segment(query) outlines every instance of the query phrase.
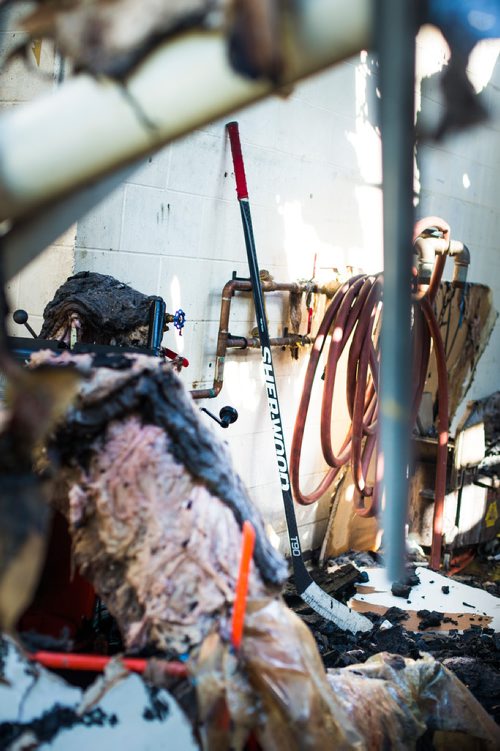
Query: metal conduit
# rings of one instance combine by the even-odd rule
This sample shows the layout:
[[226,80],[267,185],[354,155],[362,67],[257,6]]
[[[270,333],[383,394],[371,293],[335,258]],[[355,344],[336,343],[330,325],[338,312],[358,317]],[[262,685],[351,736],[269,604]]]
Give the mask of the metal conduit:
[[380,437],[379,472],[384,494],[383,524],[386,547],[386,560],[389,576],[395,581],[404,575],[405,558],[405,527],[407,518],[408,468],[410,457],[412,352],[410,343],[411,305],[409,282],[411,275],[411,231],[414,222],[413,195],[415,52],[418,3],[398,0],[379,0],[375,3],[377,48],[380,71],[380,109],[382,144],[384,274],[384,316],[381,332]]

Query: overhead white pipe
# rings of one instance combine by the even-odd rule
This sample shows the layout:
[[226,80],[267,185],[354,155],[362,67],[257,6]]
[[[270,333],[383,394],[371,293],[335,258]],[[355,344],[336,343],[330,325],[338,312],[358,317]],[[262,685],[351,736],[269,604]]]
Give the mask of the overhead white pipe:
[[[147,154],[179,136],[252,102],[272,92],[272,84],[267,81],[252,81],[236,73],[228,63],[225,38],[222,33],[196,31],[187,33],[167,42],[149,55],[123,86],[108,79],[97,80],[87,75],[80,75],[63,84],[56,92],[5,113],[0,119],[0,219],[15,219],[25,216],[34,209]],[[369,0],[297,0],[289,19],[286,42],[287,66],[286,83],[293,82],[343,59],[368,46],[371,38],[373,1]]]

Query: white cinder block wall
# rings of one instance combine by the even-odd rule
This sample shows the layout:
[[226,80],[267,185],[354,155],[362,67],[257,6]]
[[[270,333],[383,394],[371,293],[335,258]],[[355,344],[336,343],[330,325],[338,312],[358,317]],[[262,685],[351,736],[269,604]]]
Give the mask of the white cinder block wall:
[[[227,118],[239,120],[260,264],[280,282],[311,278],[316,256],[316,277],[322,281],[331,278],[333,268],[359,267],[369,272],[382,269],[381,235],[380,146],[375,113],[376,83],[370,58],[363,54],[296,87],[289,99],[271,99]],[[78,224],[74,268],[111,274],[146,293],[163,295],[170,313],[182,306],[189,320],[181,338],[173,329],[165,335],[164,344],[191,360],[182,376],[188,388],[206,387],[212,383],[222,287],[235,270],[239,276],[248,276],[244,244],[229,149],[224,130],[226,119],[199,130],[150,157],[135,175]],[[499,149],[498,120],[436,146],[419,147],[417,155],[419,203],[418,216],[437,212],[450,222],[454,236],[470,245],[473,256],[470,280],[490,284],[500,300],[499,260],[496,235]],[[228,353],[223,390],[217,399],[198,403],[216,413],[224,404],[234,405],[240,414],[239,421],[221,434],[228,443],[236,465],[251,494],[287,550],[284,519],[259,355],[257,351],[232,351]],[[425,32],[419,36],[419,68],[423,84],[416,95],[425,116],[436,119],[440,111],[435,74],[445,60],[445,49],[438,35]],[[308,354],[295,361],[288,352],[274,352],[288,449]],[[324,471],[319,444],[319,398],[313,400],[304,450],[304,487],[311,490]],[[302,542],[306,548],[320,544],[329,508],[329,497],[312,507],[297,507]],[[498,326],[482,361],[471,393],[478,398],[498,388]],[[488,103],[500,110],[495,49],[476,64]],[[41,299],[37,315],[69,271],[64,265],[51,277],[51,262],[43,260],[34,283]],[[248,336],[254,325],[253,309],[248,296],[234,299],[230,327],[231,334]],[[282,296],[266,297],[271,335],[279,335],[287,321],[287,309]],[[339,401],[333,426],[341,442],[345,429],[345,406]],[[16,304],[34,310],[28,288],[18,282]]]
[[[238,276],[248,277],[246,254],[225,122],[239,120],[260,266],[280,282],[312,278],[316,255],[317,278],[331,279],[334,267],[343,270],[350,265],[378,271],[381,267],[380,165],[378,136],[363,114],[366,64],[358,58],[297,87],[289,98],[268,100],[195,132],[149,158],[143,168],[78,225],[74,268],[110,273],[146,293],[163,295],[170,313],[181,307],[189,319],[181,338],[173,329],[165,335],[164,344],[186,356],[191,363],[182,376],[188,388],[208,387],[212,384],[222,289],[235,270]],[[238,410],[239,420],[221,435],[229,444],[237,468],[253,498],[284,543],[285,525],[259,351],[228,351],[222,392],[217,399],[198,403],[217,413],[222,405],[230,404]],[[289,447],[307,359],[307,349],[296,362],[287,351],[274,353],[287,445]],[[319,448],[319,402],[315,402],[304,452],[304,486],[310,491],[325,470]],[[303,545],[307,547],[321,543],[329,510],[329,497],[325,497],[317,506],[297,509]],[[249,296],[234,299],[229,330],[234,335],[249,336],[256,322]],[[265,297],[271,336],[281,335],[288,322],[287,298],[277,294]],[[335,428],[345,431],[345,407],[337,413]],[[371,135],[368,160],[363,149]]]

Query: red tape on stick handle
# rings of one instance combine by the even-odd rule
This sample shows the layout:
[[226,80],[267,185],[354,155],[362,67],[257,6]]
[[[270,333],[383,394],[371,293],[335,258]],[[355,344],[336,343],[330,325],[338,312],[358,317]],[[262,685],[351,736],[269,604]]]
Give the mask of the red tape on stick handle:
[[236,187],[238,200],[248,199],[248,192],[241,146],[239,132],[238,123],[234,121],[226,125],[228,133],[231,149],[235,173]]
[[236,584],[235,597],[233,609],[231,641],[235,649],[239,649],[242,640],[246,608],[249,572],[253,554],[255,539],[255,530],[250,521],[245,520],[243,524],[242,535],[241,556],[238,577]]

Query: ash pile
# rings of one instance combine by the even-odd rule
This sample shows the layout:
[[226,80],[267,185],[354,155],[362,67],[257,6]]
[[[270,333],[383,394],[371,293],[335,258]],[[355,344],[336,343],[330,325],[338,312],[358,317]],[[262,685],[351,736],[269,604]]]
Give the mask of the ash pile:
[[383,558],[380,554],[349,552],[329,561],[325,568],[313,570],[313,576],[335,597],[359,610],[373,622],[372,632],[354,634],[344,631],[331,622],[325,622],[293,593],[293,584],[289,581],[284,590],[284,599],[311,630],[326,669],[351,667],[363,663],[383,652],[417,660],[428,655],[451,671],[471,692],[488,713],[500,724],[500,584],[498,564],[500,544],[496,541],[482,547],[475,560],[459,574],[448,577],[418,566],[409,567],[406,580],[396,583],[384,582]]

